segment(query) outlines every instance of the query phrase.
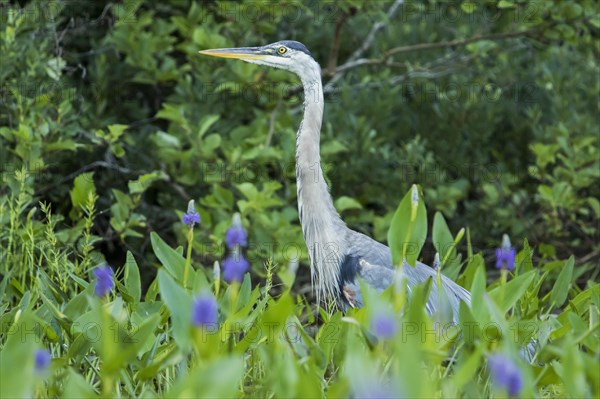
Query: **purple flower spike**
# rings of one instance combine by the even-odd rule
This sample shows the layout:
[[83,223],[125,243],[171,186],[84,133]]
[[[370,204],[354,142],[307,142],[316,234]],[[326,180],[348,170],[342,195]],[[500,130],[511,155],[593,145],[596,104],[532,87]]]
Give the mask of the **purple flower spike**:
[[201,220],[199,213],[195,210],[194,201],[195,200],[190,200],[188,204],[188,208],[186,213],[183,215],[182,220],[184,223],[191,227],[193,227],[193,225],[197,223],[200,224]]
[[249,268],[249,262],[240,254],[235,253],[224,260],[222,265],[223,269],[223,277],[226,282],[230,283],[234,281],[240,282],[243,280],[244,274]]
[[523,387],[523,377],[517,365],[510,359],[503,355],[497,354],[491,356],[488,360],[488,364],[493,381],[498,388],[505,389],[511,397],[517,396]]
[[192,311],[192,325],[199,327],[209,327],[217,324],[218,318],[218,305],[213,295],[208,293],[200,294],[193,302]]
[[228,248],[233,250],[237,244],[238,245],[243,247],[247,246],[247,234],[241,223],[241,219],[239,213],[236,213],[233,218],[233,222],[230,228],[226,232],[225,241]]
[[512,271],[515,266],[516,250],[512,247],[508,235],[504,234],[501,247],[496,250],[496,268],[503,268]]
[[391,312],[387,311],[379,311],[374,314],[371,323],[371,329],[373,330],[374,334],[383,339],[388,339],[393,337],[397,333],[398,327],[394,316]]
[[95,268],[93,272],[95,279],[95,285],[94,289],[95,291],[95,295],[99,297],[103,297],[113,291],[115,285],[114,280],[114,274],[111,268],[107,266],[100,266]]
[[51,356],[50,352],[44,349],[37,349],[34,354],[34,359],[35,371],[38,373],[44,373],[48,368],[50,364],[51,360]]
[[399,394],[399,392],[395,391],[388,387],[381,387],[379,381],[374,380],[370,383],[368,388],[364,387],[358,391],[354,392],[354,397],[364,399],[395,399],[405,397],[404,395]]

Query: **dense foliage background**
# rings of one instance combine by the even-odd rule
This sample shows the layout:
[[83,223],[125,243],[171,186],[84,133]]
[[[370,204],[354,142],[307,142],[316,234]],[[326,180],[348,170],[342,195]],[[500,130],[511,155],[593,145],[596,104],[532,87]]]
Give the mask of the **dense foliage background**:
[[[295,133],[301,117],[302,94],[293,75],[240,62],[210,59],[196,53],[205,48],[260,45],[284,39],[303,41],[323,67],[326,107],[321,143],[324,168],[338,210],[351,227],[384,242],[398,203],[413,183],[421,184],[430,219],[440,211],[454,235],[465,226],[470,236],[457,244],[467,266],[459,281],[469,289],[476,278],[475,268],[488,266],[490,284],[497,280],[492,258],[504,232],[522,252],[519,259],[531,259],[543,276],[539,284],[527,280],[535,292],[519,293],[541,301],[518,317],[536,318],[536,312],[551,314],[563,304],[543,305],[572,254],[574,263],[568,283],[571,299],[586,293],[576,307],[589,336],[599,327],[587,305],[598,297],[600,191],[598,62],[600,19],[595,1],[338,1],[322,2],[278,1],[100,1],[0,1],[0,261],[3,334],[26,309],[38,309],[37,317],[76,317],[64,309],[68,299],[85,294],[91,268],[107,262],[121,275],[134,262],[139,268],[142,290],[149,302],[158,296],[157,269],[166,262],[156,248],[185,245],[189,230],[180,220],[189,200],[194,199],[203,222],[194,229],[193,267],[211,276],[213,264],[225,256],[224,235],[234,213],[239,212],[250,239],[246,255],[250,261],[252,286],[263,286],[264,304],[283,291],[279,309],[285,316],[290,308],[289,289],[299,304],[311,302],[307,256],[298,221],[294,170]],[[163,394],[181,358],[146,372],[167,374],[142,391]],[[283,397],[281,389],[265,381],[244,392]],[[431,264],[437,243],[427,241],[420,257]],[[303,326],[316,323],[309,307],[297,312]],[[90,347],[80,345],[75,371]],[[56,331],[50,342],[71,342]],[[149,314],[161,308],[154,303],[142,306]],[[140,389],[130,382],[128,395],[140,395]],[[528,375],[529,393],[536,392],[533,375]],[[336,392],[344,397],[348,383],[340,383]],[[587,360],[598,361],[597,344]],[[55,356],[69,358],[57,344]],[[587,383],[597,395],[599,382]],[[58,382],[49,392],[62,392]],[[467,392],[484,394],[472,385]],[[564,386],[557,391],[575,393]],[[163,309],[161,323],[169,318]]]

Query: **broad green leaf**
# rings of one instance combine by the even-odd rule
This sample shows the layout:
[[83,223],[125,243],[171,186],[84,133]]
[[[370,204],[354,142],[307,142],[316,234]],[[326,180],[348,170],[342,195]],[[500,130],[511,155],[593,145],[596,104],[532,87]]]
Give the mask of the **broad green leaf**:
[[500,0],[498,3],[497,7],[501,9],[506,8],[514,8],[515,6],[513,2],[512,1],[504,0]]
[[[423,284],[419,284],[411,288],[411,293],[407,313],[407,320],[421,325],[425,325],[424,323],[430,324],[431,320],[427,315],[425,311],[425,306],[429,297],[433,283],[433,280],[430,276]],[[411,337],[417,339],[422,343],[420,334],[419,337]]]
[[119,139],[120,137],[128,127],[128,125],[118,124],[113,124],[108,126],[108,128],[111,140],[113,142]]
[[232,398],[240,396],[239,388],[241,379],[244,372],[244,360],[240,357],[222,357],[210,363],[200,363],[200,366],[190,371],[183,379],[178,382],[167,392],[166,397],[173,398]]
[[221,144],[222,140],[220,135],[216,134],[211,134],[202,140],[202,141],[200,150],[203,156],[210,157],[214,152]]
[[141,297],[141,286],[139,269],[134,257],[132,253],[128,250],[127,254],[125,266],[124,284],[128,294],[132,297],[133,304],[139,302]]
[[82,144],[80,144],[72,140],[67,139],[59,142],[49,143],[45,146],[45,150],[49,152],[52,151],[73,151],[85,146]]
[[476,2],[466,1],[461,4],[461,8],[465,13],[470,14],[474,12],[477,9],[478,5]]
[[489,313],[484,305],[483,299],[486,294],[487,296],[486,285],[486,273],[485,268],[482,263],[475,271],[472,284],[470,289],[472,301],[471,300],[472,314],[475,316],[476,320],[487,320],[489,317]]
[[50,78],[56,81],[60,81],[62,74],[62,70],[66,67],[66,62],[63,58],[59,57],[53,57],[55,58],[50,58],[47,62],[45,66],[45,70]]
[[174,339],[182,350],[187,351],[191,348],[190,330],[191,326],[192,299],[182,287],[176,283],[170,275],[163,269],[159,269],[158,276],[158,283],[161,297],[169,310],[172,322],[172,334]]
[[340,214],[346,210],[353,209],[362,209],[362,205],[358,201],[353,198],[346,196],[342,196],[335,201],[335,207]]
[[554,364],[556,372],[560,377],[569,394],[568,396],[574,398],[588,398],[592,397],[591,392],[589,392],[589,386],[586,382],[584,364],[578,345],[573,341],[572,337],[569,336],[563,346],[564,350],[563,361],[559,363],[558,361]]
[[452,379],[457,389],[460,390],[473,378],[474,378],[476,373],[480,366],[482,355],[482,346],[477,346],[474,352],[467,356],[460,356],[457,366],[456,370],[453,375]]
[[[417,186],[414,185],[404,197],[400,203],[392,219],[391,225],[388,231],[388,241],[392,254],[392,258],[394,265],[400,265],[404,259],[410,265],[414,267],[421,249],[425,242],[427,234],[427,216],[422,194]],[[416,212],[413,212],[413,208],[412,204],[415,192],[419,192],[418,199],[418,203],[416,207]]]
[[554,285],[550,295],[550,301],[553,305],[558,307],[562,306],[567,298],[568,292],[571,282],[573,275],[574,262],[574,258],[572,255],[565,263]]
[[[237,303],[234,304],[236,311],[240,309],[246,305],[250,298],[252,291],[251,281],[249,273],[245,273],[241,286],[239,288],[237,299]],[[227,288],[229,290],[231,286]]]
[[437,251],[440,255],[440,259],[442,260],[442,265],[444,265],[443,261],[448,253],[452,254],[451,255],[456,253],[453,243],[454,243],[454,239],[441,212],[439,211],[435,213],[432,230],[432,237],[434,246]]
[[155,254],[163,266],[170,272],[172,276],[181,281],[183,277],[183,273],[185,265],[185,258],[179,253],[167,244],[155,232],[151,232],[151,242],[153,250]]
[[461,265],[461,258],[456,249],[461,240],[464,235],[464,229],[461,229],[455,239],[452,235],[441,212],[436,212],[434,219],[432,231],[432,237],[434,246],[440,257],[442,273],[452,280],[456,280],[460,271]]
[[481,254],[478,253],[470,258],[464,271],[458,280],[463,287],[471,287],[477,270],[484,267],[484,260]]
[[193,271],[193,292],[200,292],[206,290],[210,290],[210,285],[206,275],[206,268],[200,267]]
[[560,10],[566,19],[574,19],[578,17],[582,14],[583,10],[582,6],[574,2],[566,2],[561,4],[561,10]]
[[525,293],[529,286],[533,281],[538,272],[534,271],[530,271],[515,278],[503,285],[498,286],[488,293],[490,296],[498,306],[501,312],[505,313],[512,308],[515,304]]
[[214,114],[216,115],[208,115],[204,117],[203,118],[200,123],[200,127],[199,128],[197,137],[200,138],[210,129],[210,127],[220,119],[220,115]]
[[162,148],[167,148],[171,147],[179,150],[181,147],[181,143],[180,139],[176,136],[163,131],[159,131],[155,133],[154,138],[155,142]]
[[600,201],[596,198],[592,197],[588,197],[587,200],[590,206],[593,210],[597,218],[600,218]]
[[0,398],[29,398],[34,397],[34,353],[37,348],[41,348],[41,344],[39,338],[35,333],[37,327],[37,323],[33,318],[30,313],[25,312],[15,324],[6,337],[6,341],[0,353]]
[[156,118],[161,118],[166,119],[180,126],[184,129],[189,132],[190,130],[189,125],[183,111],[183,108],[178,106],[166,103],[163,103],[163,108],[156,114]]
[[70,342],[69,348],[67,354],[68,358],[74,361],[80,361],[88,352],[92,347],[92,341],[88,337],[88,331],[83,333],[73,334],[77,337]]
[[128,186],[130,194],[137,194],[142,193],[148,189],[154,182],[167,179],[167,175],[161,171],[153,171],[155,172],[148,173],[141,175],[138,179],[129,181]]
[[[481,337],[481,327],[485,324],[484,320],[477,318],[472,311],[473,309],[468,306],[465,302],[461,301],[459,305],[459,318],[460,324],[463,334],[462,339],[467,343],[475,343],[477,338]],[[477,301],[481,303],[484,301]]]
[[90,172],[88,173],[84,173],[78,176],[74,180],[74,184],[73,188],[70,193],[71,201],[73,208],[79,210],[86,205],[88,201],[88,197],[90,193],[94,195],[96,194],[96,191],[93,179],[94,172]]
[[73,369],[69,367],[68,370],[68,374],[65,383],[63,384],[64,390],[61,396],[65,398],[90,399],[99,397],[94,390],[94,388],[86,381],[84,377]]
[[517,255],[515,260],[517,272],[522,273],[530,271],[533,269],[533,263],[532,259],[533,255],[533,249],[530,247],[527,239],[524,239],[523,248]]

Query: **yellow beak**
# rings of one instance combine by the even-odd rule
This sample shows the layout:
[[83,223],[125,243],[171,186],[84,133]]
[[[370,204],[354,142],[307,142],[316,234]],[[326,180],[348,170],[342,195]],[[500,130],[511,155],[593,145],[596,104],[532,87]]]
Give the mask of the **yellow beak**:
[[237,59],[244,60],[255,60],[264,59],[268,53],[264,51],[261,47],[246,47],[242,48],[233,48],[213,49],[203,50],[198,52],[201,54],[216,57]]

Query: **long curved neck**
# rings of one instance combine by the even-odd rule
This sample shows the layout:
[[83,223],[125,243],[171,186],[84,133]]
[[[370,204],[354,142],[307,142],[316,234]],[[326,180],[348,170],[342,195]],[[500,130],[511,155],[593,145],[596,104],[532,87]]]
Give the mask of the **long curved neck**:
[[311,274],[317,295],[317,300],[320,301],[322,295],[337,298],[339,294],[340,265],[346,252],[343,237],[346,227],[336,211],[324,177],[320,162],[320,132],[323,116],[324,100],[319,65],[315,62],[312,68],[300,74],[304,90],[304,116],[297,135],[296,152],[296,169],[299,217],[311,260]]

